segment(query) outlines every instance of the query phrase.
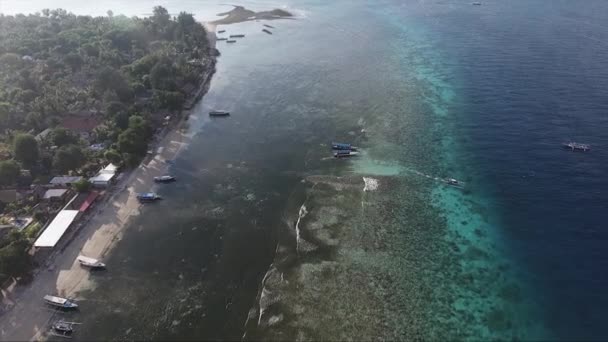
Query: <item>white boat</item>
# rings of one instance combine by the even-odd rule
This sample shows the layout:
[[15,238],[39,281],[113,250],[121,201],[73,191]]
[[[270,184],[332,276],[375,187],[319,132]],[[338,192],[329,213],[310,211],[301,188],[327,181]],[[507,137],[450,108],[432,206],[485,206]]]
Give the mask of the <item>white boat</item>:
[[106,266],[105,264],[101,262],[97,259],[92,258],[81,255],[77,257],[78,262],[83,266],[89,267],[92,268],[105,268]]
[[47,295],[43,297],[43,298],[46,303],[53,306],[66,309],[77,308],[78,306],[76,303],[66,298],[59,297],[50,295]]
[[342,158],[351,157],[355,156],[359,154],[359,152],[350,150],[336,150],[333,155],[334,155],[335,158]]

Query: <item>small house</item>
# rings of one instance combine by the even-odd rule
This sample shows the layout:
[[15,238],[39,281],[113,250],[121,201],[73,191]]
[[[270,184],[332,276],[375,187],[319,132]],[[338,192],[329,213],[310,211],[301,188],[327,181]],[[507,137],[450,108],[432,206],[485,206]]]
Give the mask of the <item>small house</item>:
[[45,193],[43,197],[43,200],[53,202],[63,202],[66,198],[68,194],[69,189],[48,189]]
[[83,179],[82,177],[74,176],[58,176],[53,178],[52,178],[49,183],[50,185],[55,186],[59,186],[68,187],[77,182]]
[[86,116],[78,115],[72,115],[65,117],[60,126],[66,129],[78,134],[82,138],[86,140],[90,138],[92,134],[94,129],[99,126],[100,122],[96,117],[90,115]]

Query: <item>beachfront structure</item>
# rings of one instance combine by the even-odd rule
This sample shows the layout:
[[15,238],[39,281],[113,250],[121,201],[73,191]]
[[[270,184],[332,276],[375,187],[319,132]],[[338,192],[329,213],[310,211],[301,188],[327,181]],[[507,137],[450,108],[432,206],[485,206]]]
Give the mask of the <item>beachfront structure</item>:
[[81,178],[83,177],[75,176],[59,176],[52,178],[50,182],[48,183],[54,186],[70,186],[75,183],[83,179]]
[[89,179],[89,180],[93,186],[102,187],[106,187],[110,185],[114,178],[116,174],[118,167],[110,163],[95,176]]
[[79,210],[61,210],[57,215],[35,242],[34,246],[38,248],[43,247],[53,248],[61,238],[74,221],[79,213]]
[[68,193],[68,189],[50,189],[45,192],[43,196],[43,200],[60,202],[64,201]]

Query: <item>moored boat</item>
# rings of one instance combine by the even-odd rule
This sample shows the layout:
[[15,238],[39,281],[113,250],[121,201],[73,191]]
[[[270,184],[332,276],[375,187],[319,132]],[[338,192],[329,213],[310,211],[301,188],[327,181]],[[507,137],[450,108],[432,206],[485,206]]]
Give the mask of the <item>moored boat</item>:
[[357,149],[357,147],[350,145],[352,144],[346,143],[340,143],[332,142],[332,149],[335,150],[343,150],[356,151]]
[[218,41],[223,41],[228,40],[228,38],[217,38]]
[[225,42],[230,43],[234,43],[237,41],[235,40],[228,40]]
[[66,298],[59,297],[50,295],[45,295],[43,298],[46,303],[53,306],[60,308],[67,309],[77,308],[78,304]]
[[226,116],[230,115],[230,112],[226,111],[210,111],[209,114],[209,116]]
[[273,33],[270,31],[266,29],[262,29],[262,31],[268,34],[272,35]]
[[81,255],[77,257],[77,261],[83,266],[93,268],[105,268],[106,266],[105,264],[97,259],[92,258]]
[[246,36],[243,34],[234,34],[236,35],[231,35],[228,37],[233,38],[242,38]]
[[158,183],[167,183],[171,182],[176,181],[176,178],[174,176],[168,175],[164,175],[159,177],[154,177],[154,181]]
[[163,199],[155,193],[151,192],[148,193],[141,193],[137,195],[137,199],[141,202],[151,202]]
[[64,335],[68,335],[72,333],[73,331],[73,323],[60,320],[61,321],[54,322],[51,326],[53,330],[57,333]]
[[342,158],[351,157],[355,156],[359,154],[359,152],[350,150],[336,150],[334,153],[334,157],[337,158]]
[[591,149],[590,145],[586,144],[579,143],[573,142],[566,142],[568,143],[563,143],[562,146],[563,148],[570,149],[573,151],[583,151],[585,152],[590,150]]
[[222,33],[226,32],[226,30],[219,30],[218,33]]
[[272,26],[267,24],[263,24],[264,27],[271,28],[275,28]]
[[460,182],[457,180],[453,178],[448,178],[450,179],[446,179],[445,182],[449,185],[453,185],[457,186],[460,185]]

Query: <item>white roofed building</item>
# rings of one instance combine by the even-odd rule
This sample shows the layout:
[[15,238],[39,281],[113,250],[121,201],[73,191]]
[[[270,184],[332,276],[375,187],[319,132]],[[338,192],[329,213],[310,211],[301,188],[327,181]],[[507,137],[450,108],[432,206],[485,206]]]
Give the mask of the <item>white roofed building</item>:
[[79,210],[61,210],[57,215],[38,238],[33,245],[36,247],[48,247],[53,248],[58,242],[65,233],[70,226],[74,221],[79,213]]

